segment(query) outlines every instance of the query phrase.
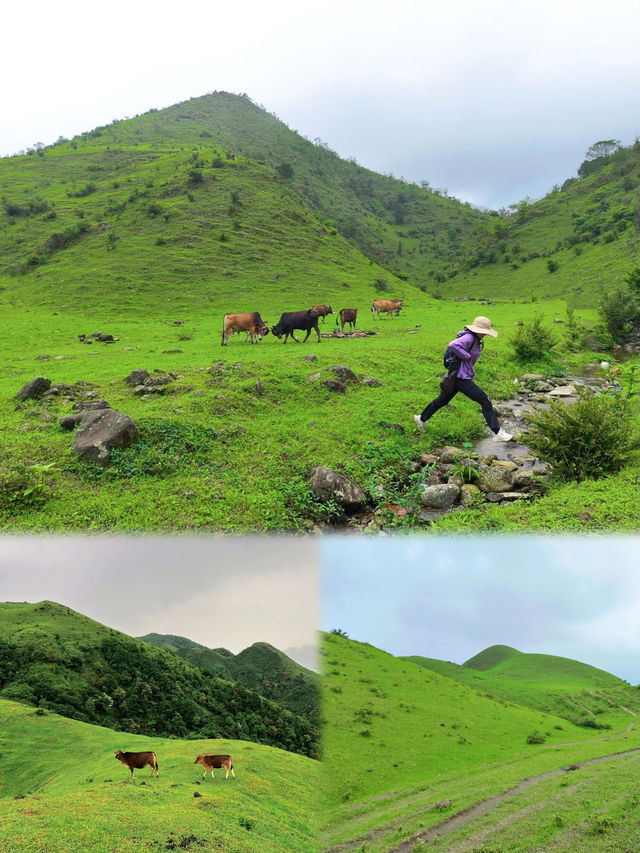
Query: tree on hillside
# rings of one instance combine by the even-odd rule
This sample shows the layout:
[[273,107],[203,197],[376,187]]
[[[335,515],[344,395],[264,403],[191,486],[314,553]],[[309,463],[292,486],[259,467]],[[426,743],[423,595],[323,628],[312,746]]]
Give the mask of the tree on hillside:
[[281,179],[291,179],[294,175],[294,171],[293,166],[289,163],[283,163],[276,167],[276,171],[278,175]]
[[590,146],[585,155],[585,160],[590,161],[601,158],[608,158],[620,148],[620,140],[602,140],[597,142]]

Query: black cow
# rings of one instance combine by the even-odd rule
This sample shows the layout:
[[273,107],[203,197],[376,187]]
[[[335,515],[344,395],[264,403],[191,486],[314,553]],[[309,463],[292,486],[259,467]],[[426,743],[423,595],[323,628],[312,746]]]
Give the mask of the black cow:
[[304,342],[309,338],[312,329],[315,329],[318,338],[318,342],[321,342],[321,337],[318,325],[318,314],[311,310],[306,311],[290,312],[286,312],[282,314],[280,319],[276,325],[272,327],[271,331],[276,337],[281,338],[284,334],[284,339],[283,343],[286,343],[289,334],[297,344],[299,342],[294,334],[294,330],[302,330],[307,332]]

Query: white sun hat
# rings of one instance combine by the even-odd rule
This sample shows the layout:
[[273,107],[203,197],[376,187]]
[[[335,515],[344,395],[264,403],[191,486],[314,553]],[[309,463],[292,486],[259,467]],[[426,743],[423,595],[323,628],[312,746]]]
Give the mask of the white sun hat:
[[465,328],[478,334],[487,334],[497,338],[498,332],[493,328],[490,319],[483,316],[479,316],[474,319],[473,323],[465,326]]

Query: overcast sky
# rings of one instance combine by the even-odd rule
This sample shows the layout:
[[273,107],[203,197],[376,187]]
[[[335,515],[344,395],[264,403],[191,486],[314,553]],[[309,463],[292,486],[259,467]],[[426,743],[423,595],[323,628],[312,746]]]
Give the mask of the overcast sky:
[[568,657],[603,669],[636,685],[640,680],[640,542],[639,538],[597,537],[450,538],[446,537],[353,539],[344,538],[325,540],[322,556],[322,628],[342,628],[355,640],[368,642],[395,655],[421,655],[460,664],[492,644],[508,645],[526,653],[541,653]]
[[267,641],[309,667],[315,664],[317,604],[315,543],[310,539],[261,537],[234,538],[220,537],[151,538],[130,536],[125,538],[92,537],[0,538],[0,601],[57,601],[99,622],[136,637],[151,632],[181,635],[211,648],[224,647],[235,653],[258,641]]
[[11,3],[3,9],[3,41],[0,64],[3,89],[0,155],[11,154],[39,141],[47,144],[119,119],[218,90],[244,92],[308,138],[319,137],[342,156],[354,156],[362,165],[414,181],[425,179],[466,201],[497,208],[529,196],[538,197],[574,173],[591,143],[608,137],[630,144],[638,132],[638,93],[640,5],[636,0],[539,0],[535,2],[457,0],[447,3],[420,0],[323,0],[322,4],[283,0],[224,3],[195,0],[183,7],[140,0],[113,0],[108,5],[69,0],[61,4],[34,0],[29,3]]

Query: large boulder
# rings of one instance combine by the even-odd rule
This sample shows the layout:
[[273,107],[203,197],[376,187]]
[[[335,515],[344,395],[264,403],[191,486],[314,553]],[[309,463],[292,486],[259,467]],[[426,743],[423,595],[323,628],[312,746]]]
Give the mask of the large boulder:
[[145,369],[136,369],[131,372],[128,377],[126,377],[124,381],[128,386],[135,387],[142,384],[149,375],[148,371]]
[[127,415],[116,410],[108,409],[87,413],[82,423],[78,428],[74,438],[74,451],[82,460],[91,461],[104,466],[108,465],[110,460],[110,453],[113,448],[124,448],[135,442],[139,437],[139,429],[133,420]]
[[327,370],[332,372],[338,376],[344,381],[358,382],[358,379],[355,373],[348,367],[344,365],[332,365],[327,368]]
[[463,506],[468,507],[480,502],[484,499],[484,495],[478,487],[473,484],[464,484],[460,490],[460,502]]
[[324,466],[318,466],[313,470],[311,481],[311,487],[314,494],[320,501],[328,501],[332,499],[347,512],[355,512],[365,504],[364,492],[361,488],[346,476]]
[[44,377],[39,376],[24,385],[20,390],[17,395],[20,400],[24,401],[28,399],[37,399],[43,395],[51,386],[51,380]]
[[423,489],[419,499],[422,506],[429,508],[440,509],[444,509],[453,505],[457,500],[460,494],[460,488],[453,483],[427,486]]

